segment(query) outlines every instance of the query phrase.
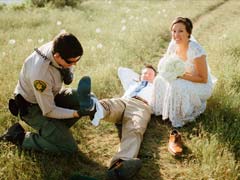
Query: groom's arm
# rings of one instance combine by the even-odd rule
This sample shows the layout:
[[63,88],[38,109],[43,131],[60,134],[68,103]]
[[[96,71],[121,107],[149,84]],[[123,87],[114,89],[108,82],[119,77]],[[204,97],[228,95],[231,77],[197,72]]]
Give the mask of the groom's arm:
[[132,69],[121,67],[119,67],[118,70],[118,76],[124,89],[125,92],[129,87],[132,84],[136,83],[136,81],[139,81],[140,77],[140,75],[132,70]]

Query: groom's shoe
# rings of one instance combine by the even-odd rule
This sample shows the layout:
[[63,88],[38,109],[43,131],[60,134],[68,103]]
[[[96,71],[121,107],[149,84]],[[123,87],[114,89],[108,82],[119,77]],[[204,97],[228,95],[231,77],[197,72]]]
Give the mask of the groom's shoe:
[[172,130],[169,137],[168,150],[172,155],[177,156],[181,156],[182,154],[183,149],[182,146],[181,134],[176,130],[174,128],[173,132]]
[[136,159],[125,160],[121,160],[121,159],[114,163],[111,167],[107,172],[107,179],[110,180],[128,180],[134,177],[138,172],[141,168],[142,164],[142,161],[140,159],[134,158]]
[[93,108],[94,106],[94,102],[91,98],[91,81],[90,77],[86,76],[82,77],[84,78],[81,78],[78,84],[77,90],[78,94],[78,98],[80,106],[80,109],[83,110],[89,110]]
[[80,108],[78,112],[80,116],[84,116],[89,115],[91,120],[93,119],[96,112],[96,107],[95,103],[93,99],[95,97],[92,93],[91,95],[91,80],[89,76],[85,76],[79,81],[77,89],[79,105],[80,105]]

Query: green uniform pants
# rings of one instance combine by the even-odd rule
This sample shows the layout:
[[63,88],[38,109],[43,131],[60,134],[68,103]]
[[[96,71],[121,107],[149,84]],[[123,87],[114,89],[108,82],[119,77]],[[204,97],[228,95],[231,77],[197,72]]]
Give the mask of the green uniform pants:
[[[43,116],[40,107],[36,104],[37,105],[32,105],[28,107],[28,114],[22,118],[27,124],[38,131],[38,133],[26,132],[25,138],[23,142],[22,147],[28,149],[32,149],[42,151],[55,152],[59,152],[72,153],[78,150],[77,145],[75,141],[69,128],[75,123],[77,122],[78,118],[64,119],[56,119],[50,118]],[[57,106],[66,108],[75,109],[75,110],[79,109],[78,95],[76,90],[72,90],[71,94],[63,92],[59,94],[55,97],[55,102]]]

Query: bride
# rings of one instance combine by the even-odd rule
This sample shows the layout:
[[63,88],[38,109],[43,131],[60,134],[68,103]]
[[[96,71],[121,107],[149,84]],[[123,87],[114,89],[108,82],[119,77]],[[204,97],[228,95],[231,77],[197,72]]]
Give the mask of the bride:
[[177,17],[172,23],[171,28],[172,39],[170,43],[166,53],[159,63],[158,70],[164,62],[168,60],[170,56],[176,56],[184,62],[185,70],[184,74],[180,76],[175,80],[169,82],[164,79],[160,74],[155,78],[154,85],[154,96],[153,108],[155,115],[162,115],[163,120],[169,119],[171,122],[173,127],[181,127],[188,122],[192,121],[206,109],[206,103],[207,99],[211,96],[214,84],[216,80],[210,73],[210,69],[207,64],[205,51],[191,35],[193,26],[190,19],[181,17]]

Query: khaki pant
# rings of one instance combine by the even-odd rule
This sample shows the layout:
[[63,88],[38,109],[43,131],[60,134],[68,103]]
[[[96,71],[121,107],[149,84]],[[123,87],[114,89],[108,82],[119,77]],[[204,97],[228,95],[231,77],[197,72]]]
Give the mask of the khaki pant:
[[126,160],[133,159],[131,158],[136,158],[139,152],[140,146],[143,139],[143,136],[146,129],[151,116],[152,111],[150,106],[139,100],[132,98],[125,99],[121,98],[115,98],[111,99],[104,99],[100,101],[104,108],[104,116],[103,120],[115,123],[122,123],[122,136],[120,144],[118,151],[114,156],[111,161],[110,168],[114,162],[119,159]]

